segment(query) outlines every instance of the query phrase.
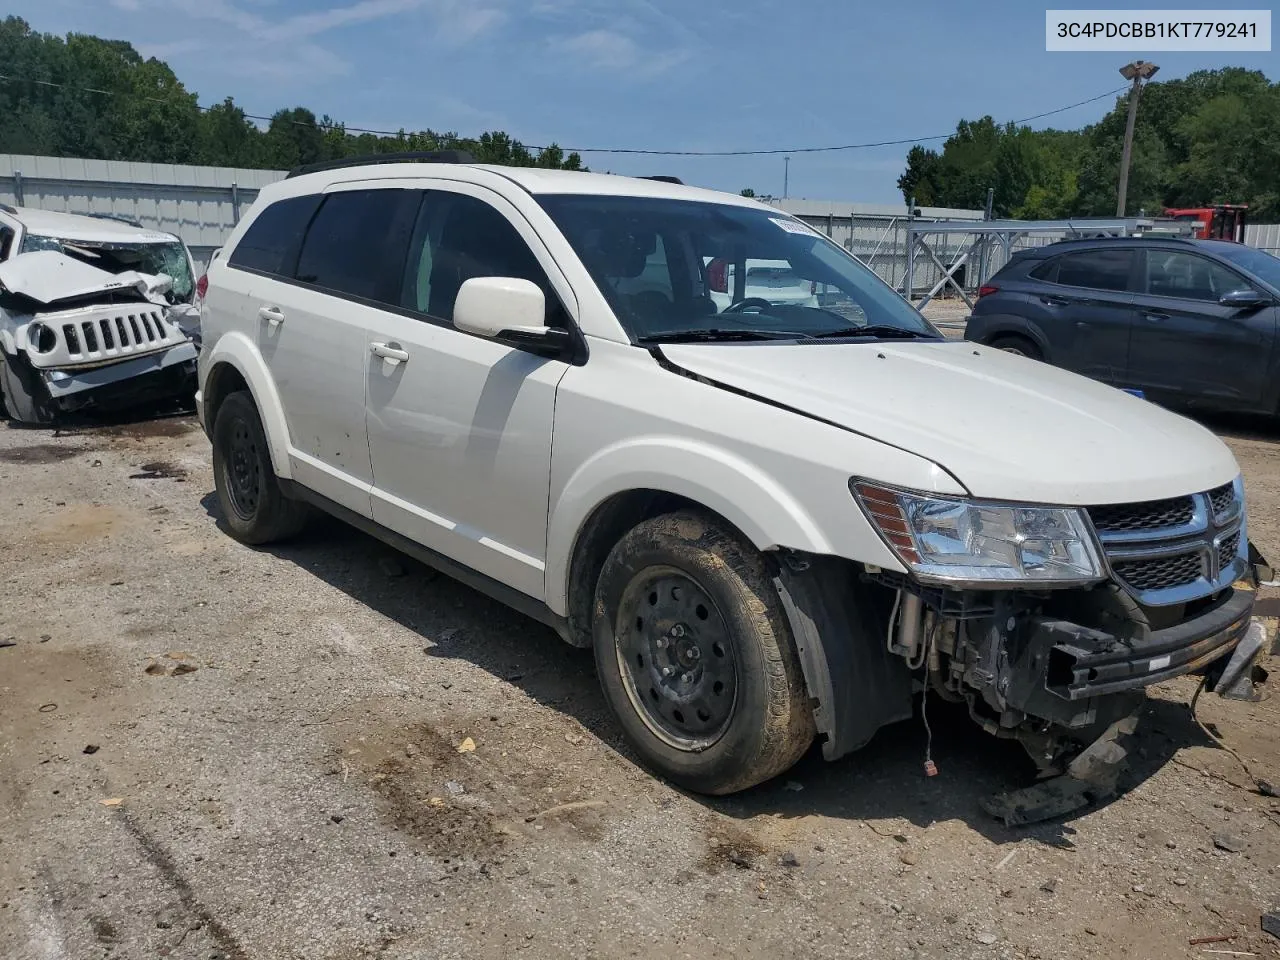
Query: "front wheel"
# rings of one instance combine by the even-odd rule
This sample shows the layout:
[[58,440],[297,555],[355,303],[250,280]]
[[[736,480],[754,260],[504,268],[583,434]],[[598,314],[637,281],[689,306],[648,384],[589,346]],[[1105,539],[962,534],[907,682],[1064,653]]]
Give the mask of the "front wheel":
[[0,352],[0,392],[3,396],[4,408],[12,422],[24,425],[38,425],[52,423],[54,416],[50,400],[33,372],[24,366],[18,358]]
[[596,586],[593,625],[595,659],[605,696],[628,739],[646,764],[684,787],[705,794],[726,794],[742,790],[782,773],[796,762],[813,740],[814,724],[795,645],[762,555],[719,522],[694,512],[681,511],[644,521],[621,538],[606,560]]

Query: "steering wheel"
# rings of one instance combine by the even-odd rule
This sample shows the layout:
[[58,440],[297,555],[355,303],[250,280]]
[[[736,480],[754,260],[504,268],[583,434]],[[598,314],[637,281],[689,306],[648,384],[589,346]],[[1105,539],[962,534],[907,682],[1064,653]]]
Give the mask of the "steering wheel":
[[759,297],[748,297],[727,307],[723,312],[726,313],[735,312],[733,313],[742,312],[752,307],[762,310],[767,310],[771,309],[773,305],[768,301]]

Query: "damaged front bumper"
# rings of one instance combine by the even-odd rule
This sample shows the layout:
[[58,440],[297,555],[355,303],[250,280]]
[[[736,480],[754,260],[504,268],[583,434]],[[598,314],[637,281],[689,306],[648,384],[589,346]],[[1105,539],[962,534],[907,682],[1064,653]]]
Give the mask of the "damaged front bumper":
[[1235,648],[1249,627],[1255,596],[1251,589],[1233,589],[1210,609],[1184,622],[1129,638],[1125,638],[1064,620],[1035,616],[1029,623],[1030,638],[1027,645],[1031,662],[1045,662],[1043,685],[1048,692],[1069,702],[1137,689],[1206,667]]
[[89,406],[119,406],[193,391],[198,347],[186,323],[190,309],[183,305],[171,307],[149,302],[129,302],[117,304],[101,304],[33,314],[19,319],[6,333],[6,351],[21,354],[57,410],[70,411]]

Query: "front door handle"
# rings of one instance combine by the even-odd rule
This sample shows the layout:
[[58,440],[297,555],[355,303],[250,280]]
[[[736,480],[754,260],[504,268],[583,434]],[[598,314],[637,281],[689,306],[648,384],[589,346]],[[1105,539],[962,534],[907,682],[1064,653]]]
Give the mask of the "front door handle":
[[1143,313],[1144,318],[1151,322],[1162,322],[1170,319],[1170,315],[1166,313],[1157,311],[1149,311]]
[[270,306],[261,306],[258,312],[260,319],[267,321],[273,329],[277,327],[283,323],[285,318],[283,313],[278,307]]
[[408,352],[400,348],[396,345],[383,342],[371,342],[370,347],[371,353],[376,356],[384,359],[399,362],[406,362],[409,358]]

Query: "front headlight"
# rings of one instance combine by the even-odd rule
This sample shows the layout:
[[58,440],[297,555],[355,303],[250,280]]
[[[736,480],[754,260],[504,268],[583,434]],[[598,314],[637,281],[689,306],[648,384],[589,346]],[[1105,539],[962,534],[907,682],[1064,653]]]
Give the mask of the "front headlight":
[[920,581],[954,585],[996,586],[1022,582],[1059,585],[1086,583],[1104,579],[1103,567],[1089,525],[1078,509],[1004,504],[934,496],[878,486],[854,478],[849,486],[869,519],[906,566]]

